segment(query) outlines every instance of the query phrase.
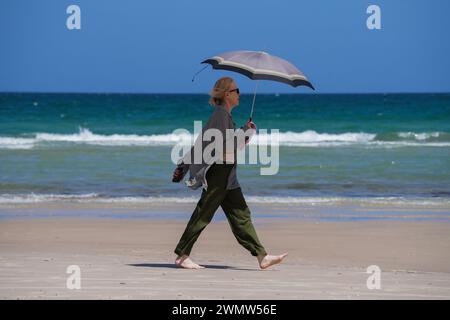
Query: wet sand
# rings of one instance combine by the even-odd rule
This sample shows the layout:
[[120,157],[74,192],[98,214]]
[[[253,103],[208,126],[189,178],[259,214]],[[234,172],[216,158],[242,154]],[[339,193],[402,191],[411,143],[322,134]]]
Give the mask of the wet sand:
[[[284,263],[267,270],[259,270],[256,260],[236,242],[227,223],[218,210],[217,217],[202,233],[192,252],[193,260],[207,268],[200,270],[183,270],[175,267],[173,250],[190,215],[185,213],[181,219],[165,219],[181,208],[174,205],[156,206],[146,212],[162,213],[152,218],[144,217],[137,214],[141,208],[123,206],[116,218],[102,214],[113,209],[105,207],[46,205],[2,208],[2,213],[14,211],[14,218],[4,216],[0,221],[0,299],[450,299],[450,222],[444,221],[420,220],[412,208],[396,208],[399,216],[392,220],[348,220],[355,212],[342,207],[313,208],[324,217],[333,213],[343,219],[329,220],[313,219],[302,211],[308,219],[299,218],[298,207],[263,206],[259,209],[255,208],[253,218],[259,237],[269,253],[290,252]],[[81,289],[68,289],[66,282],[70,274],[66,273],[69,265],[79,265],[81,273]],[[381,270],[381,288],[369,290],[367,286],[369,265],[377,265]],[[388,210],[372,207],[371,217],[383,215]],[[283,210],[289,213],[283,218],[275,217]],[[181,207],[192,208],[193,204],[185,204]],[[413,219],[401,219],[409,214]],[[32,215],[41,211],[39,218]]]

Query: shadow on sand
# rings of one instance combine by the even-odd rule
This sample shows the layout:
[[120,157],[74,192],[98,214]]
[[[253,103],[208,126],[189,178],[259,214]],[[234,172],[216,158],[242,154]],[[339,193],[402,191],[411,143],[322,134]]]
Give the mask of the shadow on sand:
[[[127,264],[130,266],[138,267],[159,268],[164,268],[183,269],[179,267],[178,268],[175,264],[161,263],[141,263],[139,264]],[[260,269],[254,268],[256,269],[242,268],[238,268],[230,266],[220,265],[215,265],[199,264],[202,266],[208,269],[227,269],[231,270],[252,271],[260,271]]]

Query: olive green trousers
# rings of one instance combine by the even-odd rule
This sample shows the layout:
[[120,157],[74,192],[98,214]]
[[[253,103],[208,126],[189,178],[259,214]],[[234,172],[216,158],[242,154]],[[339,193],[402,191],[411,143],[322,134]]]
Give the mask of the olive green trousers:
[[207,191],[203,190],[202,194],[179,242],[174,251],[177,255],[189,255],[194,244],[203,230],[210,222],[219,206],[221,206],[229,222],[232,231],[238,242],[254,256],[263,255],[267,253],[258,238],[251,220],[251,214],[243,195],[240,187],[226,191],[228,176],[234,164],[213,164],[207,172],[206,179],[208,184]]

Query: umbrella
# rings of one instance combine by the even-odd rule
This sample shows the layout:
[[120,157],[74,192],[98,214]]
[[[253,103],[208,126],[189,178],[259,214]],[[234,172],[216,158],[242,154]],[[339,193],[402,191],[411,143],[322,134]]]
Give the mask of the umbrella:
[[[211,57],[201,62],[210,65],[215,69],[237,72],[244,75],[253,80],[270,80],[285,83],[294,87],[301,86],[307,86],[314,90],[313,86],[303,73],[291,63],[279,57],[267,53],[263,51],[230,51]],[[252,118],[253,110],[255,101],[258,81],[256,81],[255,89],[250,116],[250,121]]]

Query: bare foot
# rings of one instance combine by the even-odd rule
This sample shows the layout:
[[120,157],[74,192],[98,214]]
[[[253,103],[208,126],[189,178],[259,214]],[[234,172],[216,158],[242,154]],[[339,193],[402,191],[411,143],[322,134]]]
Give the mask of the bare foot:
[[178,256],[176,260],[175,259],[175,264],[179,267],[189,269],[203,269],[204,267],[197,264],[190,259],[189,256],[185,255],[181,256]]
[[265,269],[273,265],[280,263],[288,254],[289,253],[285,253],[281,255],[272,255],[258,256],[258,261],[261,269]]

